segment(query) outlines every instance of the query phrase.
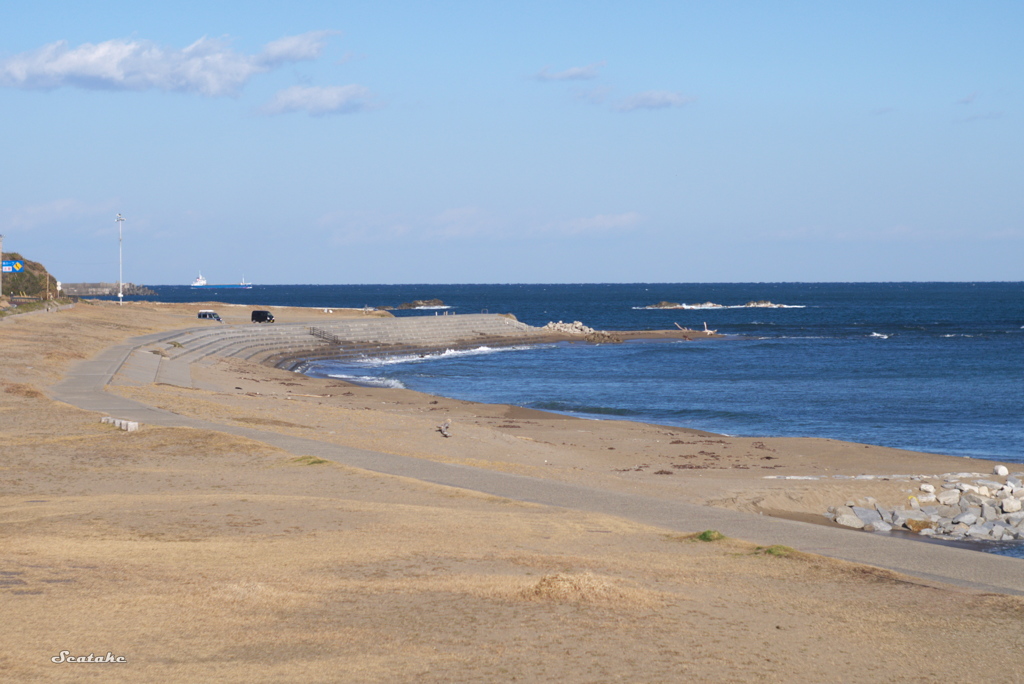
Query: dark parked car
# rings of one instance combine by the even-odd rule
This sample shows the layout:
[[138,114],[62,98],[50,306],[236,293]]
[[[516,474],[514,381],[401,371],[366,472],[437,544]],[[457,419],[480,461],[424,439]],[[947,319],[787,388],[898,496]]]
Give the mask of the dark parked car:
[[254,323],[270,323],[274,322],[274,316],[270,311],[264,310],[254,310],[251,314],[251,321]]

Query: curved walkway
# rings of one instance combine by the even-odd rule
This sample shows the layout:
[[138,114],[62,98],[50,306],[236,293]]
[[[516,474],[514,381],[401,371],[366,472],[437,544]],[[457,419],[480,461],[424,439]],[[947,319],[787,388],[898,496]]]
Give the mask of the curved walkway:
[[49,390],[52,397],[81,408],[145,424],[208,429],[257,440],[299,455],[310,455],[372,471],[471,490],[516,500],[611,515],[680,532],[695,532],[713,528],[728,536],[764,545],[782,544],[803,551],[892,570],[929,581],[945,582],[977,590],[1024,595],[1024,571],[1020,560],[953,547],[865,533],[654,498],[638,494],[625,494],[536,478],[347,447],[245,427],[229,425],[187,417],[108,393],[104,389],[135,349],[169,338],[167,333],[133,338],[73,367],[65,379]]

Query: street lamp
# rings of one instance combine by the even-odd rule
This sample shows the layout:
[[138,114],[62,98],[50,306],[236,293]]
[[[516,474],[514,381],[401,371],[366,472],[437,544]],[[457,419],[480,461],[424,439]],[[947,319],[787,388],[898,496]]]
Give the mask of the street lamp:
[[122,258],[122,228],[124,220],[123,216],[119,212],[115,220],[117,222],[119,231],[119,272],[118,289],[119,305],[123,305],[123,281]]

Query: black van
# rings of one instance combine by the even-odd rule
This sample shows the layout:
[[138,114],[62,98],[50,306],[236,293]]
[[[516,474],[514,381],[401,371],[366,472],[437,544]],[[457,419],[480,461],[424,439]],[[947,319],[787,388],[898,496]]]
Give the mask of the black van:
[[270,311],[264,310],[254,310],[251,314],[251,321],[254,323],[270,323],[274,322],[274,316]]

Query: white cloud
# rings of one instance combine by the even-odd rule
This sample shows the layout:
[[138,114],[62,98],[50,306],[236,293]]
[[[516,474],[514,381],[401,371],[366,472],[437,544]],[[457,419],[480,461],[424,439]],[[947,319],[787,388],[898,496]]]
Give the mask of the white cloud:
[[268,114],[280,114],[299,111],[304,111],[312,115],[343,114],[359,112],[370,108],[370,92],[366,87],[354,85],[317,87],[311,86],[293,86],[278,92],[270,102],[263,106],[262,111]]
[[469,237],[488,232],[493,227],[485,214],[475,207],[450,208],[438,214],[431,222],[433,226],[425,234],[430,238],[450,238]]
[[10,230],[4,232],[15,233],[26,233],[38,230],[56,227],[65,228],[76,225],[82,227],[97,227],[109,220],[110,227],[114,225],[115,205],[113,201],[93,204],[88,204],[77,200],[64,198],[40,204],[28,205],[0,212],[0,222]]
[[626,212],[618,214],[601,214],[545,224],[536,231],[527,231],[551,235],[574,236],[631,231],[642,222],[643,216],[636,212]]
[[477,207],[468,206],[447,209],[431,216],[390,214],[378,212],[362,212],[338,211],[323,216],[315,223],[330,235],[330,240],[336,244],[407,242],[433,242],[454,240],[481,239],[502,241],[511,240],[531,240],[539,238],[569,238],[585,236],[590,237],[627,232],[637,229],[643,221],[643,216],[636,212],[613,214],[600,214],[544,223],[518,223],[508,217],[499,217]]
[[636,94],[619,101],[615,106],[616,111],[627,112],[643,109],[649,110],[681,107],[694,102],[695,98],[685,96],[678,92],[653,90]]
[[333,244],[358,244],[394,242],[400,240],[406,242],[433,242],[441,240],[460,239],[486,235],[493,237],[502,237],[495,233],[493,223],[485,213],[474,207],[450,208],[431,216],[413,216],[373,211],[337,211],[322,216],[316,223],[321,229],[327,230]]
[[602,61],[581,67],[572,67],[559,72],[550,72],[550,68],[546,66],[539,71],[535,77],[537,80],[548,81],[589,80],[598,77],[597,70],[606,63]]
[[954,119],[954,123],[967,123],[984,120],[994,120],[1002,118],[1003,116],[1002,112],[993,111],[983,114],[978,114],[961,118]]
[[576,89],[572,95],[577,99],[595,105],[603,105],[609,98],[611,91],[610,87],[604,86],[584,90],[580,89]]
[[851,229],[842,229],[826,226],[808,226],[772,231],[766,235],[770,240],[803,242],[860,243],[927,243],[969,240],[980,241],[1016,240],[1024,237],[1024,232],[1017,228],[1001,229],[989,229],[974,227],[959,228],[955,229],[901,224],[892,224],[886,226]]
[[362,211],[340,210],[327,213],[319,217],[313,224],[325,233],[330,244],[346,246],[361,244],[383,243],[410,240],[413,230],[406,218],[398,214],[375,211]]
[[73,48],[64,40],[49,44],[34,51],[19,54],[0,62],[0,86],[47,90],[68,86],[88,89],[137,90],[157,89],[166,91],[195,92],[210,96],[231,95],[241,89],[252,77],[285,63],[312,59],[318,56],[330,31],[317,31],[284,38],[268,44],[260,55],[247,55],[233,51],[224,40],[202,38],[182,49],[166,48],[151,41],[115,39],[96,44],[87,43]]
[[294,36],[287,36],[271,42],[265,45],[260,56],[261,60],[264,64],[273,65],[289,62],[311,60],[318,58],[322,51],[327,38],[340,32],[324,30],[310,32]]

